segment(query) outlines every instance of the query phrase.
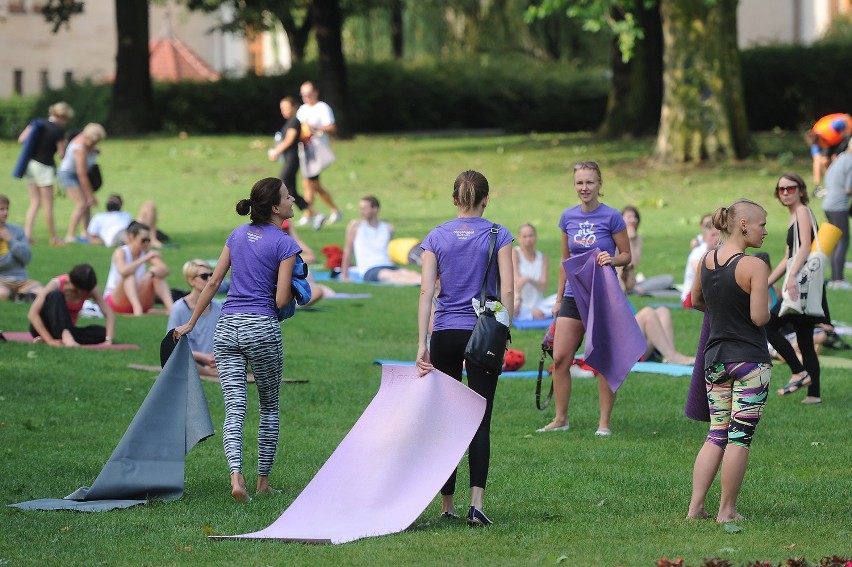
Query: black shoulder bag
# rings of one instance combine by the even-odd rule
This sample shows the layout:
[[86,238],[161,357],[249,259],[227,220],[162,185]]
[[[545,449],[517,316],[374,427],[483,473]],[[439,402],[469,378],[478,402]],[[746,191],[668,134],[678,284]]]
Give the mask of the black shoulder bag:
[[487,279],[493,260],[498,230],[497,224],[493,224],[490,230],[490,242],[488,256],[488,262],[485,272],[479,298],[481,312],[477,314],[477,319],[473,332],[464,352],[465,360],[470,364],[474,364],[485,370],[487,374],[497,376],[502,373],[503,365],[507,344],[510,340],[509,327],[497,321],[494,312],[485,306],[487,289],[486,290]]

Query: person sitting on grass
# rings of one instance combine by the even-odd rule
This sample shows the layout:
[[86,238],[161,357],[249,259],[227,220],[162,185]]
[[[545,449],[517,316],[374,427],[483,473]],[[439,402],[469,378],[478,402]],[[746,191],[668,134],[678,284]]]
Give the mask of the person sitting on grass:
[[[195,327],[195,331],[188,336],[193,357],[196,362],[199,374],[204,377],[210,377],[218,380],[218,372],[213,352],[213,338],[217,322],[222,311],[222,303],[213,299],[198,320]],[[168,319],[167,330],[186,324],[190,318],[200,295],[213,272],[212,267],[205,260],[195,259],[186,262],[183,267],[183,275],[191,289],[190,293],[174,303]]]
[[388,245],[393,235],[394,229],[392,225],[379,219],[380,209],[379,199],[369,194],[360,200],[359,211],[361,219],[352,220],[347,228],[341,267],[341,281],[348,281],[348,269],[354,262],[364,282],[377,282],[390,285],[419,285],[421,280],[420,272],[397,267],[389,256]]
[[104,295],[109,306],[117,313],[142,315],[152,308],[155,295],[160,298],[167,312],[170,312],[173,304],[170,288],[166,279],[169,273],[168,267],[163,260],[159,251],[150,250],[151,234],[149,227],[134,220],[127,229],[127,243],[113,251],[111,264]]
[[665,307],[654,308],[650,307],[645,307],[635,314],[635,318],[645,338],[647,345],[642,361],[651,361],[660,360],[664,363],[672,364],[694,365],[695,357],[690,357],[679,352],[675,348],[672,316],[670,310]]
[[[54,346],[76,347],[81,345],[104,344],[112,344],[115,330],[115,318],[114,313],[104,300],[97,286],[97,278],[94,268],[88,264],[80,264],[73,267],[68,273],[57,276],[49,281],[47,285],[41,289],[29,309],[28,318],[30,322],[29,330],[35,341]],[[89,297],[97,304],[104,315],[106,326],[96,325],[77,327],[76,324],[84,303]]]
[[513,248],[514,284],[515,289],[514,318],[518,320],[543,319],[549,316],[547,309],[552,309],[553,302],[543,296],[548,284],[548,257],[536,249],[537,233],[535,228],[532,224],[526,223],[520,226],[518,234],[519,245]]
[[31,259],[31,249],[23,228],[17,225],[7,224],[10,202],[7,196],[0,194],[0,300],[14,299],[19,296],[30,300],[41,288],[41,284],[37,281],[29,279],[26,267]]
[[[87,236],[90,244],[102,244],[109,247],[114,247],[124,243],[126,238],[126,230],[133,220],[130,213],[122,210],[123,202],[122,197],[117,194],[111,194],[106,203],[106,212],[98,213],[93,216],[87,228]],[[149,227],[151,235],[151,248],[163,248],[163,243],[158,239],[157,222],[157,209],[155,203],[151,200],[143,202],[136,220]]]

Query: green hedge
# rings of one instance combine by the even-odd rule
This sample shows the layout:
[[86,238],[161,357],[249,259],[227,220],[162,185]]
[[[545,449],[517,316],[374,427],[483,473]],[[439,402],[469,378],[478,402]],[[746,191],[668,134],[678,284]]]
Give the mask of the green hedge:
[[743,80],[749,125],[752,130],[766,131],[777,127],[788,130],[803,130],[812,125],[815,120],[826,114],[852,111],[852,53],[852,43],[821,42],[808,47],[783,45],[751,48],[742,52]]
[[[602,71],[580,70],[565,63],[541,63],[521,58],[483,58],[474,60],[438,61],[426,64],[356,63],[348,64],[350,127],[355,133],[480,128],[494,128],[512,131],[571,131],[596,129],[604,116],[609,78]],[[852,84],[852,43],[822,43],[810,46],[775,46],[752,48],[742,52],[743,79],[749,124],[752,130],[801,129],[829,112],[850,111]],[[297,96],[301,81],[319,76],[316,64],[297,65],[285,75],[262,77],[226,78],[214,83],[155,84],[155,104],[166,132],[217,133],[254,133],[274,131],[281,121],[276,102],[286,94]],[[58,100],[67,100],[76,110],[74,125],[107,121],[112,86],[86,83],[48,92],[38,97],[14,98],[0,102],[0,137],[15,138],[32,116],[45,116],[49,105]]]

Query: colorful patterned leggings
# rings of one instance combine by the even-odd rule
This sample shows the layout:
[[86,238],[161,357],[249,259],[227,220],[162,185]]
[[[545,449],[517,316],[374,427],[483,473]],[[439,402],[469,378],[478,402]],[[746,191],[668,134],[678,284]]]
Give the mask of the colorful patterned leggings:
[[279,323],[274,317],[248,314],[221,315],[214,336],[214,353],[224,398],[225,418],[222,433],[224,449],[231,473],[242,472],[242,440],[243,426],[246,414],[247,390],[246,381],[247,363],[251,364],[258,392],[260,417],[258,435],[258,476],[268,476],[271,470],[277,447],[279,432],[279,396],[283,366],[283,348]]
[[771,372],[771,365],[763,363],[741,362],[714,364],[705,371],[705,378],[711,423],[706,442],[711,443],[723,448],[729,443],[748,448],[767,399]]

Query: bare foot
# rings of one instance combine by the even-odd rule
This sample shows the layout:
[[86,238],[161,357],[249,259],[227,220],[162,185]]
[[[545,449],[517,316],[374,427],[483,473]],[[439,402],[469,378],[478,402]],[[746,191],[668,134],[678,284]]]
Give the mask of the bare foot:
[[725,523],[735,521],[743,520],[747,519],[735,511],[730,517],[717,516],[716,521],[718,523]]
[[680,353],[675,353],[675,355],[669,358],[664,361],[665,363],[687,365],[694,365],[695,361],[695,358],[684,355]]
[[231,473],[231,486],[232,488],[231,493],[233,498],[236,503],[246,503],[250,501],[250,498],[247,491],[243,475],[240,473]]
[[696,520],[707,519],[712,516],[703,508],[699,510],[694,512],[690,510],[687,515],[687,520]]
[[66,329],[62,331],[61,338],[63,345],[67,347],[74,347],[81,346],[75,340],[71,334],[69,330]]

